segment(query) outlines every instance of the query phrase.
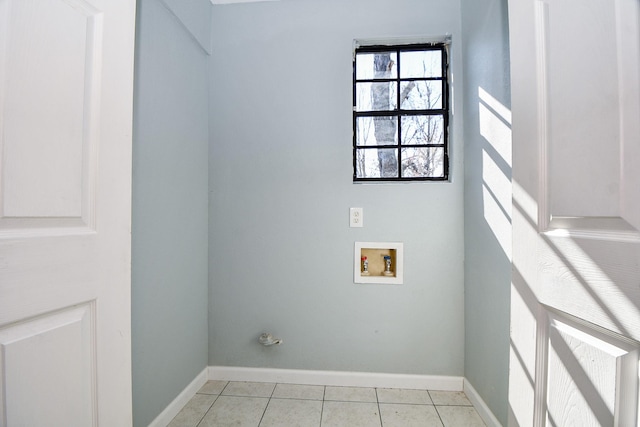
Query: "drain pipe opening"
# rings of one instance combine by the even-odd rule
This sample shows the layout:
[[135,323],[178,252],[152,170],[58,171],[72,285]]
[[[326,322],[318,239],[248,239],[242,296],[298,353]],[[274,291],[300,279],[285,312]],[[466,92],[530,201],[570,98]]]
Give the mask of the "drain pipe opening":
[[279,345],[282,344],[283,340],[274,338],[273,337],[270,333],[264,333],[260,335],[259,340],[260,343],[265,346]]

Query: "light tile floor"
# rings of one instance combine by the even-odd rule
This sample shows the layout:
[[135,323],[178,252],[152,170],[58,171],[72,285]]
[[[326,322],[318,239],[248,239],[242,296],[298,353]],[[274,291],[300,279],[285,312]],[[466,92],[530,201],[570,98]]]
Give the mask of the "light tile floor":
[[472,427],[486,426],[463,392],[434,391],[398,389],[344,387],[245,382],[208,381],[185,406],[167,427],[222,427],[226,426],[255,427],[335,427],[374,427]]

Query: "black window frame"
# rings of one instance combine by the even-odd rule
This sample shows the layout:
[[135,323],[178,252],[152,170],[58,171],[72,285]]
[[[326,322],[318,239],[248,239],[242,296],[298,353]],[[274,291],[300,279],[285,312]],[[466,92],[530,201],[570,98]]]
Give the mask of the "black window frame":
[[[439,42],[435,43],[400,44],[392,45],[372,45],[356,47],[353,58],[353,182],[390,182],[413,181],[449,181],[450,176],[449,159],[450,90],[449,85],[449,55],[447,42]],[[422,144],[418,145],[402,144],[401,117],[412,115],[438,115],[443,117],[443,144]],[[402,177],[402,148],[416,148],[443,147],[443,176],[433,177]],[[400,88],[402,82],[419,81],[438,81],[442,81],[442,104],[440,109],[412,110],[401,109]],[[398,139],[396,144],[364,146],[357,146],[357,121],[359,117],[374,117],[376,116],[397,117]],[[358,150],[372,150],[386,148],[397,149],[397,177],[357,177],[357,156]],[[388,82],[396,82],[396,109],[381,111],[356,111],[357,93],[357,83],[368,83]],[[409,51],[440,51],[442,56],[441,64],[442,68],[441,77],[400,78],[400,53]],[[397,68],[396,77],[392,78],[357,79],[356,58],[359,53],[393,53],[396,52]]]

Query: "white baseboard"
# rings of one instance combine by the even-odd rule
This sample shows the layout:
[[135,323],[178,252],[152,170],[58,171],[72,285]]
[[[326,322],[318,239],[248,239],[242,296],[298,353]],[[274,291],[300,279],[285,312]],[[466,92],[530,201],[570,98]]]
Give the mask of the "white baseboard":
[[476,390],[465,377],[464,384],[464,392],[471,402],[480,416],[488,427],[503,427],[498,420]]
[[208,371],[208,380],[269,382],[295,384],[364,387],[420,389],[456,391],[463,391],[464,377],[399,374],[356,372],[296,370],[286,369],[252,368],[215,366],[209,366]]
[[149,424],[149,427],[166,427],[171,421],[186,404],[206,382],[208,378],[208,368],[205,368],[164,410]]

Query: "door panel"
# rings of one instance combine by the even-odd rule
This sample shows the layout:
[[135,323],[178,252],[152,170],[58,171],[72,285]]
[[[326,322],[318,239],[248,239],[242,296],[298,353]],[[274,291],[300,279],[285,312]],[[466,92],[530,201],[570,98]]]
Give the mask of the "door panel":
[[[620,143],[619,114],[618,102],[621,96],[617,71],[616,30],[616,16],[610,0],[562,0],[538,3],[539,60],[542,65],[541,106],[545,110],[541,125],[545,127],[548,151],[545,159],[548,172],[549,209],[551,217],[619,216]],[[578,20],[575,15],[577,9],[581,11]]]
[[2,170],[0,194],[0,233],[7,235],[30,235],[30,230],[37,228],[36,235],[43,235],[43,228],[78,227],[87,231],[93,227],[95,182],[99,111],[100,59],[102,55],[102,15],[88,3],[58,1],[11,1],[5,0],[0,7],[1,37],[5,44],[0,61],[0,91],[3,101],[2,140]]
[[561,426],[637,426],[639,405],[640,291],[640,147],[640,2],[635,0],[509,0],[513,130],[513,263],[510,376],[510,425]]
[[5,420],[6,425],[45,426],[87,426],[96,425],[97,416],[95,380],[95,339],[93,327],[95,304],[89,303],[11,325],[0,330],[0,366],[2,370],[0,393],[5,395],[0,408],[0,419]]
[[640,37],[637,2],[630,0],[617,0],[613,2],[606,0],[543,1],[537,0],[535,7],[537,46],[536,53],[539,66],[538,83],[542,153],[545,197],[548,205],[540,220],[560,218],[613,217],[633,220],[634,216],[625,214],[622,207],[636,201],[631,194],[620,194],[624,191],[638,193],[631,179],[638,177],[632,164],[624,159],[633,159],[632,153],[639,154],[636,141],[639,128],[640,100],[630,94],[638,93],[639,51],[637,41]]
[[547,322],[543,326],[539,343],[543,357],[543,366],[537,378],[545,397],[546,411],[540,415],[545,417],[546,425],[554,426],[630,426],[634,425],[638,401],[638,361],[640,344],[621,335],[613,333],[554,310],[547,310]]
[[0,426],[131,426],[130,246],[132,109],[135,0],[0,0]]
[[640,6],[637,1],[618,1],[616,7],[618,19],[621,23],[618,27],[617,41],[618,63],[621,64],[618,69],[618,75],[621,87],[620,105],[621,115],[620,129],[622,145],[621,176],[621,216],[636,230],[640,230],[640,175],[640,168],[637,160],[640,156],[640,145],[637,140],[640,133],[640,75]]

